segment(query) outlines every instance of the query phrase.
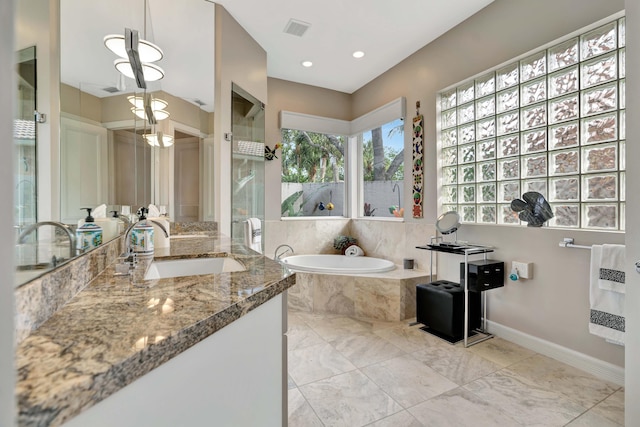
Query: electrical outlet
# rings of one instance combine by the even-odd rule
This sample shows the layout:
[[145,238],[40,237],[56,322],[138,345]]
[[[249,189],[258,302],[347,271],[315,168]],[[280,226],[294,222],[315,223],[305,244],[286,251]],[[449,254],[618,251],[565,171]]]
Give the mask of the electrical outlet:
[[533,263],[527,263],[515,261],[513,261],[512,264],[512,268],[516,269],[518,274],[520,278],[525,279],[529,279],[533,278]]

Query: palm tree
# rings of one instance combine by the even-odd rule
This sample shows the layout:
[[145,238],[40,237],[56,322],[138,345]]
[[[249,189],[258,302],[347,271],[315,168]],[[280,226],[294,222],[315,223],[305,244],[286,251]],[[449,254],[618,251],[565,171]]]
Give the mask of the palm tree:
[[[283,182],[312,182],[337,181],[341,178],[338,176],[340,168],[343,164],[344,152],[344,143],[342,137],[295,130],[283,130]],[[331,168],[327,169],[328,164]]]
[[[371,167],[367,163],[368,160],[367,156],[372,152],[373,156],[372,166],[373,172],[373,181],[381,181],[393,179],[403,164],[404,160],[404,148],[394,154],[392,150],[385,150],[382,134],[382,127],[379,127],[371,130],[372,137],[371,142],[371,147],[367,146],[366,141],[364,146],[365,152],[364,158],[365,176],[368,167]],[[387,135],[390,138],[397,134],[402,134],[404,130],[404,126],[402,123],[390,129]],[[391,155],[394,158],[390,159]]]

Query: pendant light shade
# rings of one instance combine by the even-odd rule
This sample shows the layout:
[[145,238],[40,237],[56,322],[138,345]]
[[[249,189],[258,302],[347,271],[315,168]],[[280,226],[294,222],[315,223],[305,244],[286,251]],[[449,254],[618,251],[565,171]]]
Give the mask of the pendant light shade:
[[[147,63],[143,63],[142,68],[145,81],[154,81],[161,80],[164,76],[164,71],[158,66],[154,64]],[[114,61],[114,65],[117,70],[127,77],[131,78],[135,78],[132,67],[128,60],[124,59],[117,59]]]
[[[140,39],[138,42],[138,51],[141,62],[146,63],[155,62],[161,60],[163,57],[163,51],[156,45],[146,40]],[[122,35],[112,34],[104,37],[104,45],[115,54],[124,59],[128,59],[126,48],[125,37]]]
[[150,146],[155,147],[166,148],[172,146],[174,142],[174,138],[173,137],[162,132],[158,131],[158,132],[150,134],[145,134],[144,137],[147,142]]
[[[155,111],[158,110],[162,110],[169,106],[167,102],[161,99],[157,98],[152,98],[150,102],[151,109]],[[130,96],[126,98],[135,108],[140,109],[144,109],[145,107],[144,98],[140,96]]]
[[169,105],[166,101],[158,98],[152,98],[148,95],[147,103],[145,104],[144,98],[140,96],[131,96],[127,97],[128,100],[133,107],[131,107],[131,112],[141,119],[145,120],[149,120],[149,114],[146,109],[146,104],[149,106],[155,121],[159,121],[167,119],[170,115],[170,113],[164,109]]
[[[156,121],[160,121],[166,119],[170,116],[170,113],[165,110],[153,110],[153,114]],[[145,108],[138,108],[132,107],[131,109],[132,113],[136,115],[139,118],[143,120],[148,120]]]

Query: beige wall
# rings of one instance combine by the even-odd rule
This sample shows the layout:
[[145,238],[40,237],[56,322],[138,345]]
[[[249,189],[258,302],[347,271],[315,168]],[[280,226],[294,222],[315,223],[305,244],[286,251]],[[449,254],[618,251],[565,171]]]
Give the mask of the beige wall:
[[[68,85],[61,84],[60,102],[61,112],[84,118],[99,123],[105,123],[125,121],[129,121],[133,124],[133,117],[130,110],[132,105],[128,101],[127,97],[135,94],[129,93],[99,98]],[[180,125],[185,125],[191,128],[199,130],[206,135],[213,133],[212,122],[213,113],[209,113],[201,109],[196,105],[167,93],[163,91],[152,92],[153,96],[168,101],[169,120]]]
[[[265,109],[266,144],[272,146],[281,140],[279,117],[280,111],[288,111],[343,120],[351,120],[351,96],[345,93],[273,78],[268,78],[268,102]],[[265,201],[265,218],[269,220],[279,220],[281,216],[281,190],[280,185],[274,185],[268,188],[268,196]],[[280,183],[281,169],[281,163],[280,152],[278,152],[278,159],[265,163],[265,178],[266,182]]]
[[95,122],[102,122],[102,104],[101,99],[66,84],[62,83],[60,85],[60,111],[66,113],[85,118]]
[[[407,110],[412,112],[416,101],[421,101],[425,132],[425,222],[433,223],[437,213],[436,156],[436,113],[435,104],[437,91],[481,72],[617,12],[624,8],[624,1],[576,0],[496,0],[484,9],[353,94],[353,115],[358,116],[396,97],[407,97]],[[619,366],[624,366],[624,350],[588,333],[589,304],[588,295],[589,251],[559,248],[558,243],[565,237],[575,237],[577,243],[588,245],[596,243],[623,243],[623,233],[612,233],[463,225],[458,238],[496,246],[495,259],[535,263],[533,280],[507,283],[506,288],[489,291],[489,319],[504,325]],[[456,279],[459,258],[439,256],[438,270],[443,278]],[[405,146],[410,146],[410,121],[406,120]]]
[[267,55],[264,50],[221,5],[215,4],[215,11],[215,99],[214,130],[214,151],[216,158],[216,165],[213,172],[215,183],[213,187],[215,194],[215,218],[221,226],[220,232],[231,236],[231,186],[229,177],[231,176],[231,143],[224,140],[224,134],[230,132],[232,128],[231,110],[232,87],[234,83],[263,103],[267,104]]

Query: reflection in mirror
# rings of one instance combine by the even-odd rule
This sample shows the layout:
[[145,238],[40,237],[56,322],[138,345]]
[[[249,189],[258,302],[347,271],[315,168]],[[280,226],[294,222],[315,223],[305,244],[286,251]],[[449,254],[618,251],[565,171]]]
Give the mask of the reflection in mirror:
[[460,218],[459,214],[455,211],[451,211],[441,214],[438,218],[436,224],[436,228],[440,233],[445,235],[453,233],[457,231],[460,225]]
[[[91,151],[89,165],[83,164],[84,173],[73,172],[84,177],[83,189],[71,178],[67,186],[64,181],[66,166],[62,166],[63,185],[70,190],[61,195],[69,200],[69,208],[63,211],[63,218],[70,223],[81,214],[78,204],[88,205],[106,203],[112,209],[131,205],[131,212],[150,203],[167,206],[167,212],[172,219],[203,219],[202,204],[203,192],[201,184],[203,144],[212,143],[214,95],[214,4],[200,1],[176,2],[169,0],[112,0],[107,4],[77,0],[61,0],[61,105],[63,118],[81,123],[85,130],[88,123],[95,127],[90,132],[104,132],[106,144],[96,142],[99,137],[84,130],[88,145],[101,145]],[[145,77],[145,89],[140,89],[135,80],[120,73],[113,64],[122,59],[105,45],[102,39],[111,34],[123,38],[127,28],[138,31],[139,37],[159,47],[163,53],[161,59],[155,58],[153,64],[163,70],[164,77],[153,81]],[[79,159],[62,153],[69,166]],[[158,140],[169,141],[168,147],[162,148]],[[100,20],[86,20],[86,16],[100,16]],[[65,144],[66,135],[63,131],[61,145]],[[100,194],[92,201],[90,195]],[[106,151],[107,155],[95,155]]]
[[260,237],[261,230],[254,230],[246,220],[253,217],[264,222],[265,132],[265,119],[264,104],[234,83],[232,89],[232,137],[233,143],[232,166],[232,238],[250,247],[258,252],[262,252],[262,241]]
[[[138,207],[153,204],[164,207],[172,220],[207,220],[213,218],[213,174],[211,170],[213,158],[214,61],[215,33],[214,4],[206,1],[138,0],[112,0],[105,2],[78,0],[60,0],[60,192],[59,196],[60,210],[52,214],[54,218],[73,227],[87,214],[79,209],[107,204],[106,211],[127,209],[134,213]],[[139,30],[140,37],[161,47],[165,56],[156,64],[164,70],[164,79],[147,83],[146,91],[137,87],[135,80],[123,76],[113,65],[118,56],[104,46],[104,36],[111,34],[124,34],[125,28]],[[134,95],[143,99],[147,95],[167,101],[168,117],[154,125],[145,114],[135,110],[127,98]],[[167,148],[153,147],[147,143],[144,135],[157,134],[174,137],[175,144]],[[53,233],[53,227],[40,227],[37,239],[45,232]],[[66,238],[60,229],[59,241]],[[16,211],[22,202],[16,199]],[[16,158],[16,169],[21,163]]]
[[[16,280],[20,282],[38,276],[44,271],[53,267],[52,260],[68,258],[68,247],[65,256],[57,252],[55,246],[55,241],[50,237],[55,237],[51,230],[45,230],[26,233],[30,226],[37,222],[37,136],[36,117],[34,113],[37,109],[36,48],[33,46],[20,50],[17,54],[16,70],[17,74],[17,105],[14,121],[14,144],[16,148],[14,152],[15,199],[14,204],[16,208],[14,215],[15,238],[16,242],[24,235],[22,242],[16,244],[15,261],[17,267]],[[41,241],[40,252],[36,244],[38,233]],[[45,254],[45,243],[53,254]]]
[[34,111],[37,111],[36,98],[36,47],[29,47],[18,52],[17,69],[18,95],[16,116],[14,122],[14,142],[16,146],[14,164],[16,184],[15,193],[16,201],[15,224],[19,229],[27,225],[35,223],[37,219],[37,196],[36,131],[36,125]]

